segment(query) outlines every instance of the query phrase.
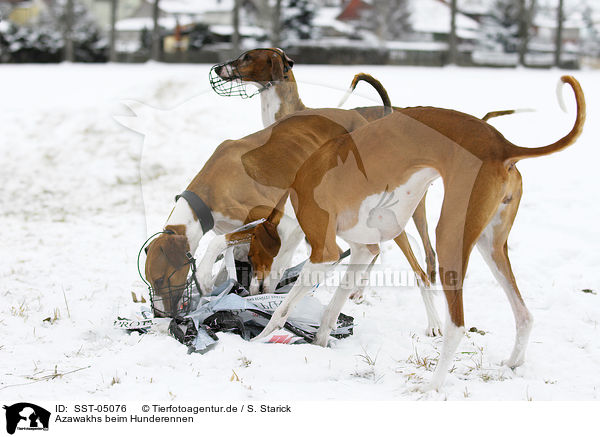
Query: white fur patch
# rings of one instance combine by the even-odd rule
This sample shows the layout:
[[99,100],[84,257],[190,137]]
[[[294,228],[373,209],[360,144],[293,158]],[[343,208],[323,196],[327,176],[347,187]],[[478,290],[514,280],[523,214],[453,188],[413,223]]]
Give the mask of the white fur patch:
[[[406,183],[385,192],[374,194],[365,198],[359,207],[358,222],[352,228],[338,231],[338,235],[346,240],[364,244],[374,244],[392,239],[401,233],[430,184],[439,174],[435,169],[427,168],[414,172]],[[341,228],[344,223],[337,223]]]
[[265,128],[275,123],[276,119],[275,117],[280,109],[281,105],[281,101],[276,89],[276,86],[272,86],[260,94],[261,98],[261,112],[263,124]]
[[203,232],[199,221],[195,220],[193,213],[187,201],[183,198],[179,198],[176,203],[174,208],[168,218],[165,226],[170,225],[186,225],[186,234],[192,253],[194,253],[203,235]]

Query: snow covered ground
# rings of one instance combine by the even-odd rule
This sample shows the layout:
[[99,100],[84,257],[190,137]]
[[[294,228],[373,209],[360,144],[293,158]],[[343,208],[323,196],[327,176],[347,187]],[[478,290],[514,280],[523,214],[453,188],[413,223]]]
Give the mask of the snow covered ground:
[[[469,333],[460,346],[452,372],[440,393],[417,394],[409,388],[430,376],[443,340],[424,336],[425,314],[417,289],[369,288],[364,304],[347,303],[343,310],[359,323],[354,335],[325,349],[308,345],[271,345],[247,343],[237,336],[222,333],[217,347],[204,355],[194,354],[163,332],[129,335],[111,326],[117,314],[126,315],[132,306],[130,292],[147,293],[136,272],[136,255],[148,232],[159,230],[171,209],[174,195],[182,191],[222,139],[240,137],[261,128],[259,99],[220,98],[208,88],[208,65],[149,65],[0,65],[0,237],[0,361],[1,365],[0,394],[11,399],[209,400],[592,400],[600,398],[600,251],[597,167],[600,156],[600,71],[575,72],[587,96],[588,119],[583,135],[572,148],[552,156],[518,163],[524,179],[524,196],[509,243],[513,266],[523,295],[536,320],[526,363],[514,372],[500,365],[513,346],[514,324],[508,301],[477,253],[473,252],[465,289],[466,324],[485,333]],[[572,110],[567,116],[559,110],[554,91],[561,71],[408,68],[373,66],[298,66],[294,68],[305,104],[315,107],[335,106],[356,72],[370,72],[384,82],[395,106],[432,105],[457,109],[480,116],[491,110],[532,107],[536,112],[509,116],[492,122],[510,140],[521,146],[541,146],[555,141],[569,130],[574,118],[572,93],[565,88],[565,99]],[[381,267],[408,269],[402,254],[393,244],[385,244]],[[378,104],[376,93],[363,83],[345,107]],[[430,230],[435,227],[442,191],[438,180],[428,196]],[[321,288],[317,296],[325,303],[333,290]],[[123,100],[138,114],[135,118]]]

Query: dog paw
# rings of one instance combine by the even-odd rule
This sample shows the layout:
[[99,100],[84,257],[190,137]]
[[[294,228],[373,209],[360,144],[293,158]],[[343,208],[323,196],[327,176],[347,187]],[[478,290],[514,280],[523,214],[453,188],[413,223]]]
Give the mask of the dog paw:
[[512,357],[507,360],[502,361],[501,364],[502,366],[507,367],[513,371],[524,363],[524,359],[522,358],[516,359],[512,359]]
[[365,299],[364,294],[362,290],[360,290],[352,293],[349,298],[356,304],[361,304],[363,303]]
[[426,382],[428,383],[422,383],[416,384],[409,389],[412,392],[425,394],[440,390],[439,389],[439,386],[435,385],[430,382]]
[[440,326],[428,326],[426,330],[426,335],[430,337],[437,337],[442,336],[442,330]]
[[323,347],[327,347],[329,342],[329,335],[326,336],[322,335],[321,336],[317,333],[316,337],[315,338],[312,343],[314,345]]

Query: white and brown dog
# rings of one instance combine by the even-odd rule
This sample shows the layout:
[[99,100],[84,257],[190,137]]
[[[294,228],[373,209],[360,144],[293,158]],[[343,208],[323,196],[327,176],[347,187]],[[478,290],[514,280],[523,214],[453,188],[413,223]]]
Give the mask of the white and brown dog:
[[[431,182],[440,176],[444,184],[444,197],[436,234],[436,246],[439,262],[439,275],[449,310],[442,351],[432,379],[424,389],[438,389],[443,382],[464,332],[463,283],[471,251],[476,245],[508,297],[516,321],[516,338],[513,350],[505,364],[513,369],[523,363],[533,319],[519,292],[508,256],[507,241],[522,195],[521,176],[514,166],[518,161],[557,152],[574,143],[581,133],[585,119],[585,100],[579,83],[570,75],[560,79],[572,87],[577,103],[577,115],[573,128],[565,137],[545,147],[523,148],[510,143],[494,128],[481,120],[460,112],[430,107],[406,108],[331,140],[309,157],[299,170],[288,192],[300,225],[310,243],[311,254],[297,281],[257,340],[282,327],[292,308],[325,272],[339,257],[335,237],[342,237],[351,247],[351,259],[347,275],[360,273],[376,255],[378,244],[393,238],[401,232]],[[315,341],[317,345],[325,346],[343,305],[352,289],[344,279],[324,314]],[[381,208],[382,200],[394,197],[394,202],[385,202],[385,212],[372,213]]]

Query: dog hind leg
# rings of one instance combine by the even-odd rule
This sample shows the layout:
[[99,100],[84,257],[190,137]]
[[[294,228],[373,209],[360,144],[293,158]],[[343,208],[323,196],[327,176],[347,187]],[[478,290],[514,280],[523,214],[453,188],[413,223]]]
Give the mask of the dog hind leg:
[[429,235],[428,227],[427,223],[425,201],[426,203],[426,192],[413,213],[413,220],[423,244],[426,257],[427,273],[429,279],[432,283],[436,283],[436,254],[433,248]]
[[[454,175],[454,180],[444,181],[445,191],[440,219],[436,231],[436,241],[439,265],[440,280],[443,286],[448,310],[448,316],[445,328],[442,350],[435,370],[430,383],[420,389],[424,390],[439,389],[452,365],[456,350],[464,334],[463,283],[470,254],[476,242],[492,218],[502,199],[504,184],[497,179],[499,172],[491,166],[487,169],[484,163],[474,180],[459,168]],[[464,191],[466,186],[472,186],[470,190]]]
[[420,280],[419,285],[426,312],[428,324],[426,331],[426,335],[431,336],[435,336],[442,335],[442,332],[440,319],[434,303],[434,295],[429,278],[432,275],[428,275],[423,271],[416,258],[409,243],[406,233],[402,232],[399,236],[394,239],[397,245],[401,248],[411,267]]
[[522,192],[520,173],[515,172],[515,176],[511,181],[511,190],[505,197],[494,218],[484,231],[477,244],[478,249],[498,282],[505,292],[511,306],[515,320],[516,330],[516,335],[514,347],[509,359],[504,362],[508,367],[515,368],[524,362],[525,353],[534,319],[526,306],[520,293],[513,273],[508,255],[507,239],[517,212]]

